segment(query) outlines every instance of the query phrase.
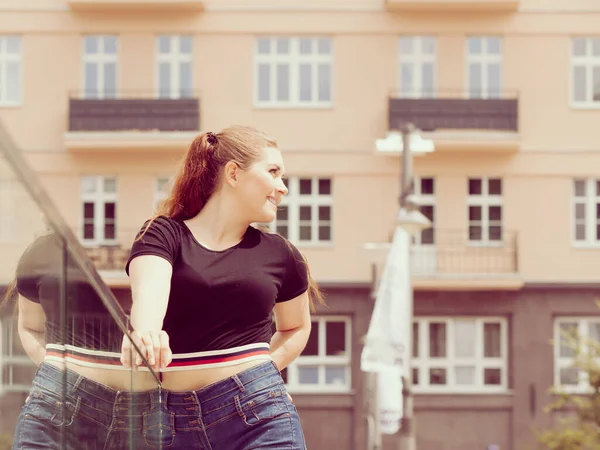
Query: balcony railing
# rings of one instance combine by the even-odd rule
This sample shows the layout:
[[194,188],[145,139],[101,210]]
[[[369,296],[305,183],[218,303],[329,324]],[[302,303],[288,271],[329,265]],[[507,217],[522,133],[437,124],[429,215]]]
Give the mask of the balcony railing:
[[200,129],[200,120],[199,99],[194,97],[184,98],[152,98],[147,95],[133,93],[118,95],[118,98],[86,98],[79,96],[71,96],[69,103],[69,132],[121,132],[126,131],[155,132],[194,132]]
[[[428,244],[413,245],[411,257],[412,273],[416,277],[443,276],[481,276],[518,274],[517,236],[516,232],[506,231],[499,233],[488,240],[470,240],[468,232],[460,230],[434,230],[432,239],[427,239]],[[427,237],[431,237],[431,233],[427,232]]]
[[402,123],[410,122],[423,131],[450,130],[468,130],[514,132],[518,132],[518,109],[519,103],[517,95],[508,95],[497,98],[466,98],[450,94],[439,94],[441,95],[422,96],[418,98],[397,96],[391,96],[389,100],[389,129],[398,129]]

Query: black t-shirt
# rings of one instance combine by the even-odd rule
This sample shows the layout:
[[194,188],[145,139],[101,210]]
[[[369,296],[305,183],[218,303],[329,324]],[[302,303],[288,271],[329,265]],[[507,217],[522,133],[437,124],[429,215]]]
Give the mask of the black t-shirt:
[[249,227],[240,243],[223,251],[214,251],[206,248],[197,241],[185,223],[162,216],[153,221],[147,231],[145,223],[133,244],[126,270],[129,275],[129,264],[135,257],[143,255],[155,255],[166,259],[173,267],[169,301],[162,328],[169,334],[171,348],[174,354],[181,354],[223,350],[270,342],[272,335],[272,310],[276,303],[288,301],[304,293],[308,286],[307,269],[304,260],[296,248],[279,235],[264,232],[254,227]]

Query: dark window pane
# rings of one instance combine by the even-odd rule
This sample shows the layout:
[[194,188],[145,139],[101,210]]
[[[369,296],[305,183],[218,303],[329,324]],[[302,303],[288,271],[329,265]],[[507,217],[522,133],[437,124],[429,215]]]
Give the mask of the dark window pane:
[[419,324],[417,323],[413,323],[412,332],[413,336],[412,337],[412,342],[413,352],[412,354],[413,358],[418,358],[419,354]]
[[319,228],[318,233],[319,233],[318,237],[319,241],[330,241],[331,239],[331,227],[329,226],[319,226]]
[[421,181],[421,194],[424,195],[430,195],[434,194],[434,179],[432,178],[422,178]]
[[308,241],[312,240],[312,229],[310,225],[306,226],[300,226],[300,234],[299,238],[304,241]]
[[280,220],[288,220],[288,207],[286,206],[280,206],[277,213],[277,219]]
[[424,244],[429,245],[434,244],[434,230],[433,228],[429,228],[424,230],[421,232],[421,244]]
[[112,240],[116,238],[115,225],[113,224],[105,224],[104,231],[105,235],[105,239],[108,239]]
[[86,202],[85,204],[84,202],[84,218],[87,219],[93,219],[94,217],[94,205],[95,204]]
[[301,206],[300,209],[300,220],[311,220],[312,216],[312,207],[310,206]]
[[300,182],[300,194],[303,195],[310,195],[312,192],[312,179],[300,179],[299,184]]
[[470,226],[469,229],[469,240],[472,241],[481,241],[482,239],[482,227],[480,226]]
[[585,197],[586,186],[585,181],[581,180],[575,180],[574,182],[575,196],[580,197]]
[[446,369],[442,368],[431,368],[429,371],[429,381],[430,385],[445,385],[447,384]]
[[417,368],[413,368],[412,371],[412,384],[415,385],[419,385],[419,369]]
[[346,353],[346,326],[345,322],[326,322],[326,355],[330,356],[343,355]]
[[470,206],[469,209],[469,220],[472,221],[480,221],[482,218],[482,207],[480,206]]
[[501,327],[499,323],[484,323],[484,357],[493,358],[501,357]]
[[92,223],[88,224],[85,224],[84,227],[84,239],[94,239],[94,224]]
[[[586,229],[585,224],[577,224],[575,228],[576,240],[579,241],[585,241],[586,237]],[[597,233],[600,233],[600,227],[597,227]]]
[[489,179],[488,182],[488,191],[489,195],[502,195],[502,180],[500,179]]
[[306,346],[301,355],[308,356],[318,356],[319,338],[319,322],[312,322],[312,326],[309,338]]
[[319,194],[322,195],[331,195],[331,180],[329,179],[319,179]]
[[446,357],[446,323],[429,323],[429,357]]
[[327,206],[319,206],[319,220],[324,221],[330,221],[331,219],[331,207]]
[[489,214],[489,219],[493,221],[498,221],[502,220],[502,207],[500,206],[490,206],[488,210]]
[[105,219],[114,219],[116,216],[116,212],[115,203],[110,202],[112,203],[105,203],[104,208],[104,215]]
[[500,226],[490,226],[489,229],[489,240],[492,241],[501,241],[502,239],[502,227]]
[[484,384],[487,385],[500,385],[501,383],[501,369],[497,368],[485,368],[484,371]]
[[277,225],[277,230],[276,228],[277,233],[286,238],[288,238],[288,226],[286,225]]
[[469,195],[481,195],[482,193],[482,183],[481,179],[469,179],[468,182],[469,191]]

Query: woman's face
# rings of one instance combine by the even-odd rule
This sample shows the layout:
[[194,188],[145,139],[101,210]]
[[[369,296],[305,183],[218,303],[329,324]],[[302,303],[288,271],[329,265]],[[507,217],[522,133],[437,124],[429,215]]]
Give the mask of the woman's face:
[[257,222],[266,223],[271,222],[276,218],[277,207],[288,190],[283,181],[283,176],[285,171],[281,152],[275,148],[265,148],[260,159],[256,160],[248,169],[239,172],[238,191],[240,198],[240,206],[250,222]]

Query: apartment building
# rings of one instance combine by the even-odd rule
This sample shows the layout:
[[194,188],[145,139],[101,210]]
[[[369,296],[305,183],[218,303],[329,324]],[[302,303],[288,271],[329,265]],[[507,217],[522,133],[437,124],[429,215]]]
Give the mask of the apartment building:
[[[556,339],[560,330],[574,328],[586,335],[600,338],[600,312],[597,307],[600,231],[600,4],[595,0],[24,0],[0,6],[0,118],[118,298],[130,298],[123,267],[133,235],[168,191],[169,180],[187,146],[196,134],[238,123],[255,125],[277,138],[287,165],[289,194],[272,226],[302,249],[327,295],[328,306],[316,312],[310,341],[303,355],[285,373],[287,385],[300,411],[310,449],[366,449],[365,385],[358,363],[373,304],[372,291],[386,254],[365,244],[388,242],[397,210],[400,162],[397,154],[376,151],[375,142],[405,122],[412,122],[435,146],[434,153],[415,156],[416,191],[434,227],[415,237],[412,258],[415,301],[413,368],[418,445],[421,450],[519,449],[531,442],[531,428],[554,423],[543,411],[551,387],[585,391],[586,376],[569,367],[574,355]],[[21,349],[9,319],[4,319],[0,430],[10,432],[33,372]],[[10,245],[18,231],[19,204],[10,183],[0,181],[0,244],[5,258],[0,283],[7,284],[18,253]],[[385,436],[385,448],[395,448],[396,436]]]

